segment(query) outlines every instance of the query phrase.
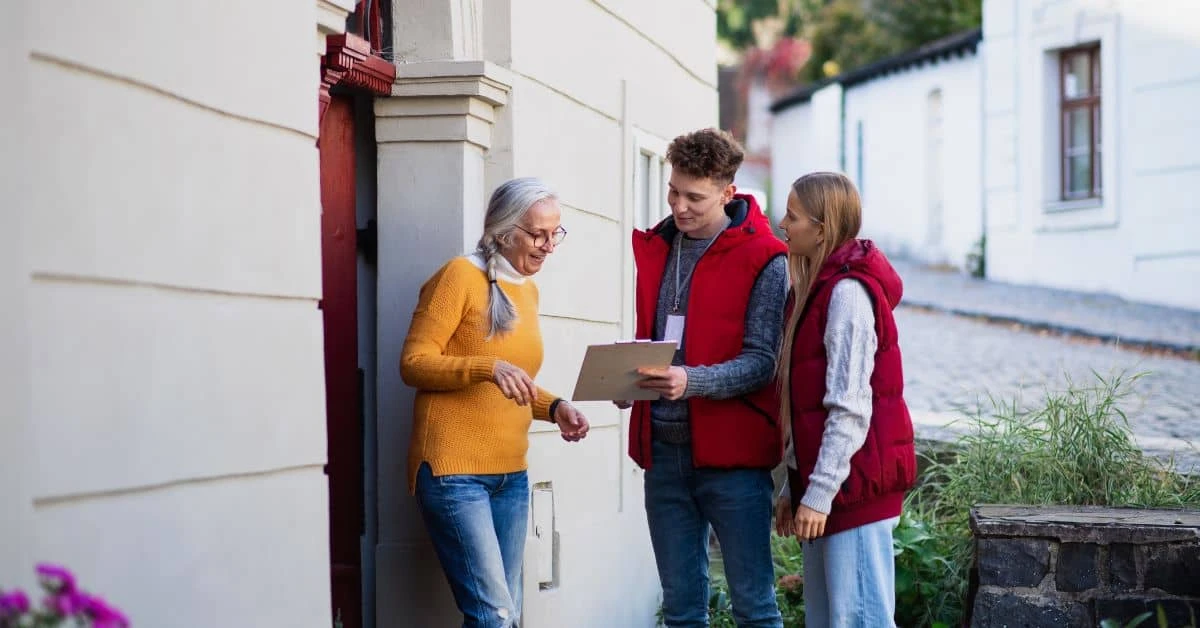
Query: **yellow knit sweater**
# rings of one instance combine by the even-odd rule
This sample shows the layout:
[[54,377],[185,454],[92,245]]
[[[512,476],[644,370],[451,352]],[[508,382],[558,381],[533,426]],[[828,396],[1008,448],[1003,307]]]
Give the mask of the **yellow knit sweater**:
[[515,306],[518,317],[511,332],[487,339],[488,280],[485,272],[465,256],[449,261],[423,285],[401,356],[400,374],[405,383],[417,389],[408,461],[409,492],[414,492],[417,472],[422,462],[429,462],[434,476],[457,474],[500,474],[527,469],[528,432],[533,418],[549,420],[549,407],[555,397],[540,387],[533,406],[521,406],[505,397],[492,378],[496,360],[508,361],[535,377],[542,363],[543,349],[538,320],[538,291],[532,280],[516,283],[501,276],[498,283]]

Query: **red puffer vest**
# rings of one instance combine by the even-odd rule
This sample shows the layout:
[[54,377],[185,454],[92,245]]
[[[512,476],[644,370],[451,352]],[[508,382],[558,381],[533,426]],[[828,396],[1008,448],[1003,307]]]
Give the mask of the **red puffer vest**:
[[827,358],[824,340],[829,305],[835,284],[844,279],[858,280],[867,290],[873,303],[878,344],[871,381],[874,405],[865,444],[851,459],[851,472],[835,497],[825,528],[826,536],[873,522],[899,516],[905,492],[915,484],[916,464],[912,423],[903,395],[903,370],[893,310],[900,301],[902,293],[901,279],[882,253],[868,240],[854,240],[836,250],[819,272],[795,335],[792,347],[789,389],[792,409],[792,427],[798,470],[789,470],[789,482],[794,505],[798,505],[817,462],[828,411],[825,406]]
[[[725,208],[733,221],[696,264],[689,289],[684,352],[686,366],[717,365],[741,354],[746,312],[754,285],[769,261],[786,253],[786,247],[772,232],[771,227],[752,196],[738,194]],[[769,384],[760,391],[738,398],[721,400],[688,398],[693,462],[696,467],[717,468],[771,468],[781,462],[782,444],[778,423],[779,401],[777,385]],[[636,291],[637,339],[653,338],[660,285],[677,229],[669,218],[650,230],[633,232],[633,249],[637,271]],[[649,401],[634,403],[629,432],[629,456],[643,468],[651,468],[651,422]]]

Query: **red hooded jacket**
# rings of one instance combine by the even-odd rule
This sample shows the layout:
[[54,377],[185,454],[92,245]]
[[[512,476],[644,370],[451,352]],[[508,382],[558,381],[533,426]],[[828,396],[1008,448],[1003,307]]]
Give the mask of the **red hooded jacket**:
[[851,472],[834,499],[825,530],[826,536],[873,522],[899,516],[905,492],[915,484],[916,464],[912,423],[903,395],[903,369],[893,310],[902,298],[902,281],[887,259],[869,240],[853,240],[838,248],[819,271],[795,334],[792,347],[789,392],[791,396],[792,426],[798,470],[789,470],[789,482],[794,505],[800,502],[817,461],[828,412],[824,405],[827,359],[824,338],[829,305],[835,284],[844,279],[860,281],[872,299],[878,340],[874,369],[870,380],[873,396],[872,417],[864,446],[851,457]]
[[[771,225],[751,195],[737,195],[725,208],[732,221],[697,263],[689,287],[684,354],[687,366],[707,366],[731,360],[742,352],[746,313],[752,291],[760,274],[771,260],[786,253],[786,245],[772,233]],[[778,386],[769,384],[760,391],[738,398],[719,400],[695,397],[688,399],[693,460],[695,467],[722,468],[772,468],[782,459],[782,441],[778,423]],[[634,231],[633,250],[637,270],[636,289],[637,339],[653,338],[660,285],[677,228],[669,217],[649,231]],[[629,454],[643,469],[651,466],[651,429],[650,402],[640,401],[634,403],[629,432]]]

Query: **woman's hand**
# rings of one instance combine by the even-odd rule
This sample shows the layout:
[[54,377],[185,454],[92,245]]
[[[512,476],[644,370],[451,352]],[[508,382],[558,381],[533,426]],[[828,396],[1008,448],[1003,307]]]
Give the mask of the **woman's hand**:
[[798,506],[794,521],[794,526],[795,536],[800,540],[813,540],[822,536],[824,533],[827,515],[814,510],[802,504]]
[[792,536],[795,530],[792,516],[792,512],[790,496],[781,496],[776,500],[775,509],[775,525],[776,533],[780,536]]
[[590,428],[587,418],[577,409],[565,401],[559,401],[555,410],[553,420],[559,426],[562,438],[569,442],[576,442],[585,438]]
[[533,381],[524,370],[508,362],[501,360],[497,360],[493,370],[493,381],[498,386],[505,397],[514,400],[517,404],[522,406],[531,404],[537,397],[537,388]]
[[640,388],[652,390],[659,393],[663,399],[670,400],[682,399],[686,391],[687,385],[687,373],[685,369],[679,366],[672,366],[665,368],[638,368],[637,373],[644,378],[637,383]]

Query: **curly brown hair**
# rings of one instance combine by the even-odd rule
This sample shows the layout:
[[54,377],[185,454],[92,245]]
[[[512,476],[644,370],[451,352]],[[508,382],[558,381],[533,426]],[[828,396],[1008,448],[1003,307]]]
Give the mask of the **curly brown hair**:
[[702,178],[709,178],[720,184],[731,183],[744,158],[744,151],[735,138],[728,132],[715,128],[707,128],[676,137],[669,145],[666,156],[673,168],[693,177]]

